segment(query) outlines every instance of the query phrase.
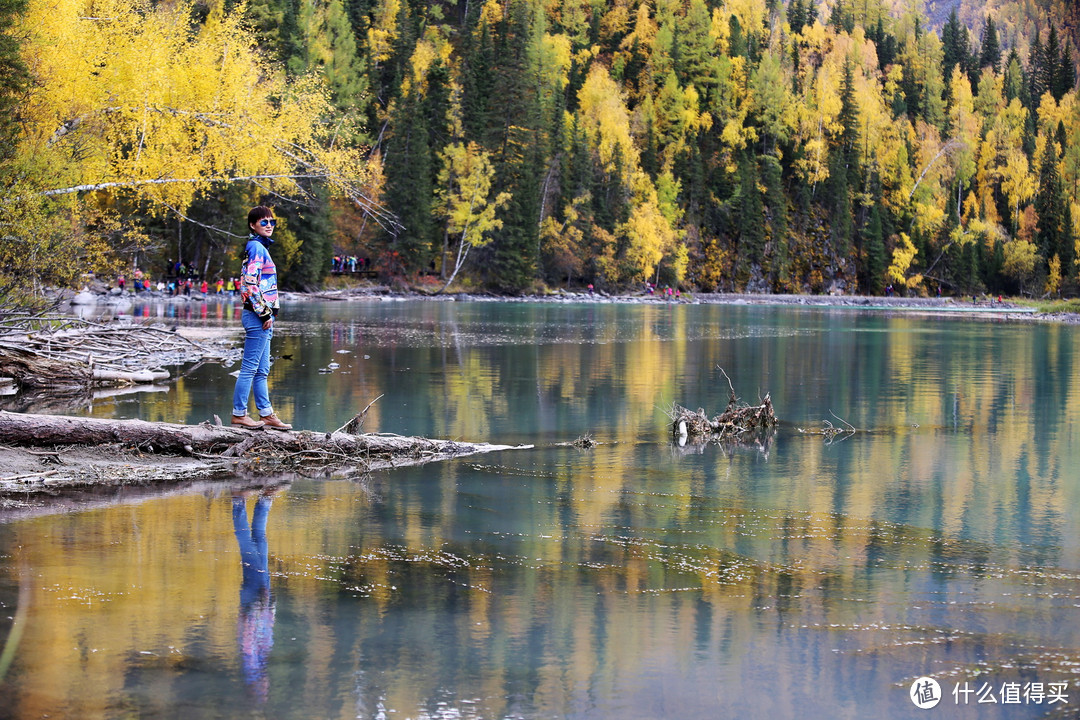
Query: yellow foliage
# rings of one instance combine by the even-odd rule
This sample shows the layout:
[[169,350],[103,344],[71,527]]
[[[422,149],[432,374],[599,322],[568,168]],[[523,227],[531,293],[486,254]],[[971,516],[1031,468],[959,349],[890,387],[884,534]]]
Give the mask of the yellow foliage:
[[566,35],[559,34],[557,35],[545,34],[542,43],[542,56],[539,69],[541,74],[546,80],[545,85],[561,90],[565,88],[569,81],[568,72],[571,66],[573,59],[570,40]]
[[1035,267],[1037,248],[1035,244],[1024,239],[1016,238],[1006,243],[1003,249],[1004,259],[1002,271],[1007,275],[1014,278],[1023,284],[1032,276]]
[[490,231],[501,227],[503,222],[495,217],[497,209],[510,200],[510,193],[502,192],[491,198],[491,189],[495,171],[489,153],[471,141],[467,146],[459,142],[448,145],[442,154],[443,164],[439,174],[434,213],[445,221],[448,233],[461,235],[463,243],[480,246],[490,241],[487,235]]
[[668,262],[675,277],[676,284],[681,284],[685,277],[689,264],[689,250],[684,243],[680,242],[675,245],[674,249],[667,254]]
[[575,225],[577,214],[573,209],[567,209],[567,222],[560,224],[552,217],[545,218],[540,227],[540,237],[541,253],[547,270],[558,277],[566,277],[567,281],[576,276],[580,276],[584,268],[583,249],[584,232]]
[[1013,147],[1008,150],[1005,166],[999,168],[1001,179],[1001,189],[1009,200],[1014,216],[1018,215],[1020,207],[1030,201],[1035,195],[1037,188],[1037,182],[1035,177],[1030,171],[1028,160],[1026,155],[1020,147]]
[[975,187],[969,198],[977,197],[976,205],[978,215],[995,222],[999,220],[994,195],[995,180],[997,176],[995,164],[997,155],[993,143],[993,139],[988,135],[979,144],[976,159]]
[[426,92],[426,78],[431,66],[439,56],[436,47],[430,42],[422,40],[416,43],[410,62],[411,75],[402,82],[402,95],[407,94],[413,85],[422,93]]
[[600,63],[594,63],[579,93],[579,104],[583,125],[589,135],[597,137],[600,160],[606,172],[616,172],[617,158],[623,167],[635,168],[638,164],[639,153],[630,132],[630,117],[618,86]]
[[493,26],[503,19],[504,12],[502,3],[497,0],[487,0],[483,5],[481,9],[480,20],[477,25],[477,33],[486,24],[489,28]]
[[1060,102],[1055,101],[1051,93],[1045,93],[1037,110],[1037,117],[1040,134],[1049,134],[1055,132],[1059,122],[1068,127],[1072,121],[1072,117],[1076,111],[1076,91],[1070,91],[1063,96]]
[[[710,38],[714,41],[716,52],[726,55],[729,50],[730,30],[729,15],[720,8],[714,8],[711,15]],[[641,7],[645,7],[645,2]]]
[[945,220],[945,210],[942,203],[934,201],[927,202],[919,201],[914,201],[912,205],[915,226],[921,232],[928,235],[936,232]]
[[918,274],[908,277],[907,273],[917,254],[917,250],[907,234],[901,233],[894,249],[892,261],[887,270],[886,275],[895,284],[902,284],[912,289],[922,283],[922,276]]
[[960,72],[959,68],[954,68],[950,83],[952,102],[949,113],[952,140],[959,144],[951,154],[953,173],[962,183],[966,183],[975,172],[975,154],[979,140],[982,122],[980,117],[975,114],[973,97],[969,80],[966,73]]
[[[1080,228],[1078,228],[1074,222],[1073,227],[1074,239],[1073,237],[1074,253],[1074,257],[1080,257],[1080,232]],[[1080,204],[1074,201],[1070,202],[1071,218],[1080,218]],[[1080,279],[1080,271],[1078,271],[1077,279]],[[1080,268],[1080,262],[1075,265]]]
[[145,236],[129,227],[114,213],[79,201],[71,196],[50,200],[34,194],[36,188],[24,182],[17,182],[8,189],[13,195],[4,201],[1,223],[3,235],[0,244],[0,295],[6,304],[29,302],[40,295],[45,286],[76,287],[83,281],[84,274],[112,275],[121,268],[116,253],[117,245],[134,252],[146,243]]
[[1051,295],[1056,294],[1059,290],[1062,278],[1061,269],[1061,260],[1056,253],[1050,260],[1048,274],[1046,281],[1045,290],[1046,294]]
[[592,224],[589,229],[589,239],[590,254],[597,278],[601,282],[618,282],[618,271],[615,258],[617,239],[614,235],[598,225]]
[[831,52],[834,34],[818,21],[814,23],[804,27],[801,34],[802,44],[806,49],[807,58],[813,64],[820,64],[823,58]]
[[383,63],[393,55],[393,47],[398,35],[397,21],[400,10],[400,0],[380,0],[376,6],[371,26],[367,32],[367,44],[371,59],[377,64]]
[[356,153],[323,151],[323,116],[330,108],[324,86],[310,78],[289,85],[255,50],[253,37],[242,24],[240,12],[207,24],[193,36],[189,31],[189,4],[152,7],[135,0],[32,0],[24,20],[25,54],[38,82],[23,107],[27,123],[22,152],[39,160],[41,187],[55,191],[126,188],[141,198],[185,209],[195,194],[216,181],[261,177],[269,186],[285,191],[294,186],[294,175],[321,175],[342,185],[362,178],[364,165]]
[[652,97],[648,95],[635,114],[640,115],[642,123],[651,113],[654,121],[653,131],[663,139],[665,164],[669,163],[686,147],[686,143],[700,130],[707,130],[712,124],[711,114],[700,110],[700,97],[694,86],[680,87],[674,73],[670,73],[658,94],[654,103]]
[[625,237],[628,242],[624,257],[628,265],[636,270],[637,278],[622,278],[626,280],[638,279],[645,280],[651,276],[667,249],[674,247],[677,235],[661,212],[654,197],[645,202],[636,204],[627,222],[619,228],[619,234]]
[[949,151],[942,143],[936,127],[919,120],[911,138],[916,145],[915,170],[917,187],[913,187],[912,194],[916,225],[925,233],[931,233],[936,230],[945,216],[946,194],[943,185],[944,174],[948,167],[947,156]]
[[882,197],[884,202],[893,212],[898,213],[906,208],[914,182],[910,165],[906,138],[912,134],[911,124],[905,120],[888,123],[880,129],[877,143],[870,146],[875,148],[873,154],[882,183]]
[[812,106],[816,111],[819,123],[823,125],[827,132],[834,135],[839,133],[842,129],[838,123],[837,119],[842,108],[841,91],[841,85],[843,78],[843,72],[841,67],[823,67],[814,84],[816,95]]
[[630,10],[628,6],[627,0],[614,0],[610,5],[610,9],[606,11],[600,21],[601,39],[608,40],[614,37],[621,35],[630,24]]
[[359,188],[369,174],[359,151],[334,138],[350,136],[351,128],[323,122],[330,108],[325,86],[313,77],[291,83],[256,51],[254,34],[242,23],[243,6],[227,16],[215,4],[205,25],[193,32],[191,3],[156,4],[145,0],[31,0],[18,31],[25,39],[21,50],[35,82],[20,108],[23,132],[12,165],[23,179],[2,202],[5,221],[13,228],[0,243],[0,253],[23,259],[13,266],[29,286],[37,282],[69,283],[73,279],[48,266],[67,263],[81,272],[106,268],[116,255],[137,250],[141,236],[115,215],[118,197],[147,204],[151,212],[185,212],[195,196],[219,182],[259,182],[265,190],[285,194],[299,189],[299,180],[320,179],[360,204],[369,203]]
[[726,0],[725,8],[728,13],[737,16],[743,32],[746,36],[762,37],[766,29],[765,20],[768,14],[765,0]]
[[792,162],[798,173],[806,183],[812,185],[824,182],[829,176],[827,157],[827,141],[823,135],[819,134],[806,139],[802,144],[803,148],[803,155]]

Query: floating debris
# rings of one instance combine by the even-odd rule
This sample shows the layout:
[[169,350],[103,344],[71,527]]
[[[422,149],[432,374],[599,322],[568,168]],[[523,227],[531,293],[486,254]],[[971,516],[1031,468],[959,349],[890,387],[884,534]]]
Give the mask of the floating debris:
[[729,402],[724,412],[710,419],[703,409],[692,411],[675,403],[668,413],[672,423],[671,427],[673,437],[681,443],[685,443],[689,438],[722,439],[738,438],[774,428],[778,423],[768,392],[759,405],[748,405],[739,401],[729,378],[722,368],[718,368],[728,382],[729,388]]

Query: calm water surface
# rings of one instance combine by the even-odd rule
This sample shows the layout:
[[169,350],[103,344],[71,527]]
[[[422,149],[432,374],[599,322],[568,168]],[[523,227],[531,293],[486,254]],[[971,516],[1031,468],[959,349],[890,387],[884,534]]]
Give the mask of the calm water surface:
[[[1076,717],[1080,703],[1080,443],[1078,428],[1077,330],[1066,327],[757,307],[381,302],[291,306],[275,337],[271,392],[278,414],[309,430],[337,428],[373,399],[366,430],[532,445],[537,447],[382,473],[360,480],[293,479],[272,492],[243,491],[243,481],[0,524],[0,644],[23,632],[0,689],[0,717],[327,718],[737,718]],[[674,402],[719,413],[729,391],[716,367],[724,367],[747,402],[769,392],[784,424],[761,446],[681,448],[668,442],[666,410]],[[205,364],[164,392],[118,396],[75,411],[99,416],[194,422],[229,413],[233,369]],[[936,710],[918,710],[908,695],[920,675],[938,680],[942,698]],[[233,327],[232,307],[212,306],[181,321]],[[860,431],[834,440],[799,432],[841,419]],[[590,451],[559,445],[587,434],[601,443]]]

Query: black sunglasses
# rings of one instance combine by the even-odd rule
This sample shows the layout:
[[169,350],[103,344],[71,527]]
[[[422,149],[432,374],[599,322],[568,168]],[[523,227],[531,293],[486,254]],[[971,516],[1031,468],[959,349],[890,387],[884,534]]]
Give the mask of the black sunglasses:
[[263,219],[259,221],[259,225],[263,227],[275,227],[277,223],[276,219]]

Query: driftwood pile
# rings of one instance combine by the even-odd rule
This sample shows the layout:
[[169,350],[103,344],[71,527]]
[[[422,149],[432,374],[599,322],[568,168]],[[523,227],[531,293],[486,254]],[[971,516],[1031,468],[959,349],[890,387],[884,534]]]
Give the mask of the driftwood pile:
[[690,441],[699,442],[703,441],[742,440],[757,439],[767,431],[771,431],[779,422],[775,414],[770,395],[766,394],[758,405],[750,405],[740,402],[726,373],[720,369],[729,386],[729,402],[724,412],[710,419],[703,409],[692,411],[676,404],[669,412],[672,435],[680,444]]
[[51,313],[37,315],[19,312],[0,314],[0,376],[17,390],[42,389],[63,392],[73,392],[93,387],[157,382],[169,379],[169,372],[163,367],[210,359],[224,359],[225,352],[183,337],[171,329],[155,325],[124,322],[100,323]]

